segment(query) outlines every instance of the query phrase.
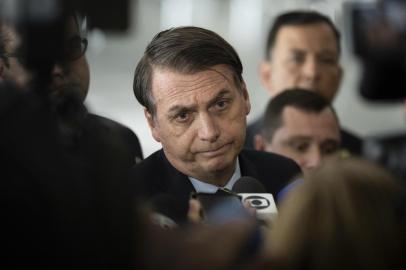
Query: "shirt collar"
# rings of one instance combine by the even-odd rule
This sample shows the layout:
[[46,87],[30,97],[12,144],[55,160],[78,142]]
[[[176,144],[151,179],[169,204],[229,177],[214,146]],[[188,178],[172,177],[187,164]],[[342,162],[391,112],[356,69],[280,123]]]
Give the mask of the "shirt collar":
[[[216,193],[219,188],[219,186],[207,183],[191,177],[188,177],[194,187],[196,191],[196,192],[207,193]],[[225,188],[231,190],[236,181],[241,178],[241,173],[240,166],[238,158],[237,157],[235,170],[232,176],[225,186],[222,188]]]

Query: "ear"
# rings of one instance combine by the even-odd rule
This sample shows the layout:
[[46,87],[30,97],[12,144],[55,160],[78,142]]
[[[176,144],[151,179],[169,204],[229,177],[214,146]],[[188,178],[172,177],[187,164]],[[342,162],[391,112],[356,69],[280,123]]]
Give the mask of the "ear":
[[344,75],[344,71],[341,65],[339,65],[339,71],[338,78],[339,82],[342,82],[342,79]]
[[4,81],[4,73],[5,67],[6,69],[5,63],[3,59],[0,59],[0,81]]
[[262,135],[258,134],[257,133],[254,137],[254,149],[258,151],[265,151],[266,149],[266,145],[267,145],[266,141]]
[[152,134],[153,138],[158,142],[160,142],[160,138],[158,129],[156,121],[153,115],[149,112],[147,108],[144,108],[144,114],[146,118]]
[[262,85],[271,95],[271,80],[272,74],[271,65],[270,61],[264,61],[266,60],[262,61],[259,67],[259,74]]
[[244,100],[244,104],[246,115],[248,115],[250,113],[251,107],[249,95],[248,91],[246,87],[245,83],[244,83],[242,91],[242,93]]

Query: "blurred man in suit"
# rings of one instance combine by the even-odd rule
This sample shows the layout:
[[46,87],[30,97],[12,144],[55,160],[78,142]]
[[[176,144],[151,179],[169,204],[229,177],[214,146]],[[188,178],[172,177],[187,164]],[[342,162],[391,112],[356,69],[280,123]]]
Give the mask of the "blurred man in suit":
[[[266,46],[265,58],[260,67],[260,77],[262,84],[272,98],[279,93],[288,89],[297,88],[301,88],[314,91],[324,97],[328,102],[332,103],[338,91],[343,72],[339,62],[340,52],[340,35],[337,29],[329,18],[315,11],[291,11],[280,15],[276,18],[272,26],[268,35]],[[342,146],[354,154],[360,154],[361,150],[361,140],[356,136],[346,131],[341,130]],[[253,148],[254,136],[260,133],[263,117],[263,115],[249,125],[247,129],[247,137],[245,145],[248,148]]]
[[291,158],[297,162],[305,173],[320,166],[323,160],[337,153],[340,147],[340,133],[339,122],[334,110],[329,103],[319,95],[311,91],[300,89],[292,89],[281,93],[271,99],[266,109],[262,131],[255,139],[255,150],[274,152],[285,156]]
[[[67,143],[69,147],[75,148],[83,133],[80,127],[84,121],[90,123],[99,127],[101,132],[107,137],[111,136],[120,139],[126,145],[123,155],[127,156],[128,164],[130,166],[142,160],[143,156],[140,144],[136,135],[128,128],[114,121],[104,117],[90,113],[80,104],[84,102],[88,92],[90,79],[89,68],[85,55],[87,49],[86,26],[83,19],[76,14],[72,14],[66,24],[66,35],[62,50],[63,57],[57,60],[51,71],[50,97],[55,105],[59,115],[63,121],[62,130],[70,135],[71,140]],[[25,67],[24,52],[25,42],[20,34],[12,23],[3,21],[1,27],[1,35],[4,45],[4,52],[1,56],[2,60],[0,70],[0,79],[7,79],[15,82],[18,86],[23,87],[30,84],[32,75]],[[78,103],[75,107],[80,109],[73,111],[69,109],[73,103]]]
[[[54,27],[67,39],[64,47],[60,48],[63,58],[59,58],[47,49],[56,42],[51,34],[42,39],[37,36],[35,31],[29,34],[36,37],[39,46],[34,56],[39,58],[38,66],[30,65],[23,48],[34,47],[25,39],[26,35],[18,36],[9,23],[8,28],[3,23],[0,38],[0,123],[1,203],[4,220],[1,238],[6,248],[2,268],[79,269],[132,269],[139,258],[137,246],[135,232],[139,230],[138,216],[126,177],[129,167],[134,164],[134,156],[130,155],[127,145],[118,132],[91,118],[82,103],[89,80],[88,66],[84,56],[86,41],[78,35],[78,25],[73,17],[69,15],[67,34],[62,27]],[[53,67],[49,59],[61,61]],[[43,31],[48,33],[49,28],[44,26]],[[39,49],[47,53],[44,58]],[[66,22],[64,17],[60,20]]]

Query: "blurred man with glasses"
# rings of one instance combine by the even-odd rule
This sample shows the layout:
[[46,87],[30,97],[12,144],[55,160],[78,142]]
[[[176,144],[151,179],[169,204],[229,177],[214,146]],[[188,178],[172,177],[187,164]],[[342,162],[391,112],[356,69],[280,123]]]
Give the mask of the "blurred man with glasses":
[[[130,186],[125,176],[128,169],[135,163],[134,144],[139,145],[137,138],[130,130],[113,121],[88,113],[83,103],[89,87],[89,68],[84,55],[88,43],[79,30],[79,20],[70,15],[67,21],[67,34],[63,32],[62,24],[57,24],[60,37],[55,55],[48,49],[55,40],[53,35],[40,35],[29,33],[35,40],[31,44],[26,28],[20,28],[4,20],[0,26],[0,171],[2,195],[0,201],[5,222],[0,237],[7,249],[4,255],[3,268],[78,269],[130,269],[136,253],[132,239],[136,239],[133,233],[138,226],[133,224],[135,210]],[[33,65],[32,57],[38,57],[37,65]],[[33,51],[33,56],[26,52]]]
[[[65,32],[66,36],[63,41],[63,48],[60,49],[64,58],[56,59],[56,63],[53,67],[52,72],[52,81],[50,87],[51,92],[59,91],[69,87],[77,87],[80,91],[80,96],[83,101],[86,98],[89,87],[89,67],[85,55],[87,48],[86,30],[80,17],[76,15],[72,15],[68,19]],[[1,29],[1,36],[4,46],[4,50],[1,54],[1,58],[3,62],[0,77],[16,82],[18,86],[23,87],[29,84],[31,75],[27,70],[25,66],[25,61],[24,50],[26,46],[22,40],[20,33],[11,22],[2,22]]]
[[[62,131],[68,134],[69,139],[67,143],[69,147],[80,147],[79,142],[83,132],[79,127],[85,122],[88,127],[96,125],[100,130],[101,133],[106,139],[111,137],[122,142],[124,146],[123,155],[125,155],[130,167],[144,158],[139,141],[136,135],[128,128],[112,120],[96,115],[87,112],[82,104],[86,98],[89,88],[89,67],[85,54],[87,48],[86,29],[86,24],[85,19],[75,13],[67,19],[65,35],[61,52],[61,57],[56,58],[51,71],[51,80],[49,85],[50,97],[55,106],[62,123],[61,127]],[[26,45],[12,23],[2,22],[0,36],[4,44],[4,49],[0,55],[1,59],[0,64],[0,80],[7,80],[15,82],[20,87],[25,87],[30,85],[32,75],[25,67],[25,62],[23,51]]]

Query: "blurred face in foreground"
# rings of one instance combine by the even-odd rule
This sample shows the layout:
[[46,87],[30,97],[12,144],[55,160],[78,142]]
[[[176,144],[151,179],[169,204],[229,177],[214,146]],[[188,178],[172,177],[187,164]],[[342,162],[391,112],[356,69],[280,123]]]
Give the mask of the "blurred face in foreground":
[[83,102],[86,97],[89,89],[89,81],[90,79],[88,63],[85,56],[85,52],[87,48],[87,40],[82,37],[77,20],[75,20],[73,16],[69,18],[66,27],[66,36],[64,42],[65,47],[63,48],[66,58],[59,61],[55,64],[52,70],[52,75],[51,90],[55,93],[62,92],[67,89],[77,89]]
[[14,82],[17,86],[22,87],[26,86],[29,81],[31,77],[28,71],[24,67],[19,58],[19,51],[21,44],[21,40],[15,29],[9,24],[3,23],[0,27],[2,37],[2,41],[4,44],[4,51],[2,54],[0,65],[0,79]]
[[[67,89],[76,89],[79,94],[81,99],[84,100],[87,94],[89,87],[89,67],[86,59],[84,55],[87,47],[87,40],[81,36],[77,20],[72,15],[68,20],[66,26],[66,33],[63,50],[64,59],[58,60],[52,69],[51,76],[51,91],[54,93],[60,93]],[[21,49],[22,41],[20,36],[11,24],[2,24],[1,31],[4,37],[4,45],[5,55],[2,57],[0,78],[9,80],[15,82],[18,86],[23,87],[27,86],[30,82],[32,76],[28,70],[24,67],[24,61]]]

